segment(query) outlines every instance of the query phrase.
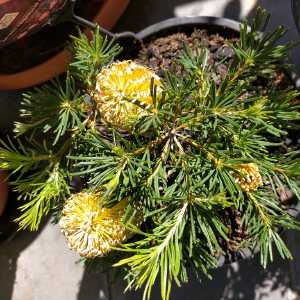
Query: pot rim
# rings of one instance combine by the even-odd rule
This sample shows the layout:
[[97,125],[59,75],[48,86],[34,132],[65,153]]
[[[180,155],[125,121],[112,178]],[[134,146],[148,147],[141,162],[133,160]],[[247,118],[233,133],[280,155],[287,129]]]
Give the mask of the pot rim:
[[[171,28],[184,26],[203,25],[219,27],[223,28],[223,30],[229,29],[234,32],[239,33],[240,30],[241,22],[227,18],[210,16],[196,16],[194,17],[176,17],[167,19],[149,26],[142,30],[137,33],[138,37],[143,40],[148,38],[152,35],[158,34],[158,33]],[[297,89],[300,89],[300,74],[295,70],[291,70],[288,74]]]
[[[44,62],[23,71],[11,74],[0,74],[0,90],[18,90],[34,86],[35,85],[41,84],[63,73],[71,58],[70,53],[65,49]],[[99,10],[93,21],[108,29],[111,29],[125,10],[130,0],[107,0]],[[91,31],[87,29],[84,32],[89,36]]]
[[141,39],[145,39],[152,35],[164,30],[169,29],[173,27],[183,26],[202,25],[213,25],[218,27],[222,27],[225,29],[230,29],[238,33],[240,31],[240,27],[241,23],[237,21],[231,19],[219,17],[207,16],[197,16],[195,17],[176,17],[167,19],[149,26],[137,33],[137,36]]

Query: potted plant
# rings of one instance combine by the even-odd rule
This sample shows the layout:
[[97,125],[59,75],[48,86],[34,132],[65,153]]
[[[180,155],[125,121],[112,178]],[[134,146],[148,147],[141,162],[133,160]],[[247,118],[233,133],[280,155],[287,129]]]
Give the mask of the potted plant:
[[18,219],[20,228],[37,229],[43,217],[52,211],[67,240],[69,247],[85,258],[111,264],[125,272],[129,288],[144,288],[144,298],[149,300],[154,282],[160,280],[162,299],[169,299],[172,283],[180,284],[188,281],[188,270],[193,270],[196,274],[209,276],[209,270],[217,267],[219,258],[241,252],[245,249],[260,249],[262,266],[273,260],[274,248],[284,258],[291,258],[291,254],[279,233],[280,229],[299,229],[299,222],[290,215],[287,208],[291,203],[286,203],[281,196],[285,187],[299,198],[299,152],[292,138],[286,141],[299,119],[299,95],[284,72],[286,67],[283,62],[291,45],[276,45],[277,40],[286,32],[281,27],[270,33],[259,33],[265,28],[269,15],[260,8],[249,29],[247,21],[243,23],[238,34],[235,23],[218,19],[189,19],[165,22],[142,32],[139,36],[145,38],[143,47],[126,55],[131,55],[132,60],[123,60],[120,47],[101,36],[97,29],[90,42],[84,34],[73,38],[73,59],[68,72],[61,80],[50,83],[24,95],[21,113],[23,120],[14,126],[18,142],[9,141],[0,150],[0,167],[14,172],[18,177],[10,183],[20,195],[22,215]]
[[[0,90],[13,90],[27,88],[44,82],[64,72],[70,59],[70,55],[68,51],[64,49],[68,35],[77,33],[74,25],[68,21],[56,24],[55,20],[64,10],[69,8],[67,4],[72,1],[57,0],[37,1],[27,1],[8,0],[0,4]],[[95,0],[87,1],[77,0],[76,13],[95,22],[108,29],[112,28],[124,11],[128,4],[129,0]],[[48,25],[53,22],[55,25]]]

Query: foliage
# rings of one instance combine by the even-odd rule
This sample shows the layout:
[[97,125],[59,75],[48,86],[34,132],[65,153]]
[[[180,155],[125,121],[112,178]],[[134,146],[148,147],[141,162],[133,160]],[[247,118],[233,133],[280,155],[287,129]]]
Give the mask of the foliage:
[[[0,167],[14,172],[18,178],[12,182],[24,203],[21,207],[23,214],[18,221],[22,228],[36,229],[42,217],[52,209],[62,206],[72,187],[71,179],[80,178],[82,188],[101,194],[106,206],[111,207],[126,197],[129,201],[122,221],[135,235],[128,243],[115,247],[116,256],[121,258],[114,265],[125,269],[129,288],[144,288],[144,299],[149,299],[154,283],[160,278],[161,295],[164,300],[169,299],[172,281],[179,285],[188,280],[188,269],[194,270],[196,274],[209,276],[209,270],[216,267],[220,255],[231,251],[227,245],[233,240],[231,227],[234,221],[232,215],[240,216],[239,227],[244,233],[244,239],[235,242],[235,252],[247,247],[253,249],[260,248],[262,266],[273,260],[274,247],[283,258],[291,258],[291,254],[279,234],[278,229],[300,229],[299,224],[288,212],[280,199],[281,190],[289,188],[299,200],[300,192],[299,180],[300,172],[299,150],[284,145],[283,141],[288,135],[289,129],[299,126],[299,92],[290,87],[274,91],[262,88],[258,82],[263,80],[272,81],[275,73],[284,68],[283,63],[292,44],[280,45],[276,42],[286,31],[280,27],[271,33],[257,33],[265,29],[270,15],[260,9],[249,30],[247,21],[242,24],[239,41],[229,44],[235,54],[226,76],[220,83],[215,83],[213,69],[208,65],[209,53],[205,48],[194,53],[187,46],[178,64],[182,65],[186,76],[178,77],[166,71],[161,81],[162,95],[157,98],[157,86],[152,82],[149,92],[153,101],[144,109],[148,111],[136,119],[132,130],[126,131],[106,122],[101,117],[101,107],[93,97],[99,69],[114,60],[121,49],[104,38],[96,31],[91,43],[82,35],[74,39],[74,60],[66,78],[38,89],[25,95],[21,115],[24,121],[16,124],[17,141],[4,143],[0,149]],[[140,227],[134,227],[128,220],[142,210],[144,221]],[[139,99],[123,99],[134,104]],[[252,166],[252,173],[246,173]],[[257,182],[252,183],[256,175]]]
[[73,50],[74,60],[71,64],[71,72],[78,80],[83,82],[86,88],[92,87],[95,83],[95,76],[99,68],[104,65],[110,62],[121,52],[121,48],[111,40],[99,34],[99,29],[96,30],[93,36],[92,41],[89,41],[86,35],[82,33],[79,33],[79,37],[73,37]]

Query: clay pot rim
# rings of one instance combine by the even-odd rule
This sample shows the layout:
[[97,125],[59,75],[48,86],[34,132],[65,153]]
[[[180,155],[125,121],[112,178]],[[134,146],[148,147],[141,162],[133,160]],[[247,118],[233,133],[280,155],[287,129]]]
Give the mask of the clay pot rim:
[[[65,49],[60,52],[54,56],[42,63],[29,69],[17,73],[11,74],[0,74],[0,90],[17,90],[26,88],[43,83],[63,73],[67,65],[70,60],[70,53]],[[100,9],[96,16],[93,19],[93,21],[108,29],[111,29],[125,10],[130,0],[107,0]],[[88,36],[89,30],[85,30],[85,32]]]

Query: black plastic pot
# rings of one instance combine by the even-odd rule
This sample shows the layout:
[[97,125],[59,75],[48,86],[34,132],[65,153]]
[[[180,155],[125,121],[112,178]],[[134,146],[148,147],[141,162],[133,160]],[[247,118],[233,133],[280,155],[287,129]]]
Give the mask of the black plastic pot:
[[211,32],[217,32],[226,37],[233,36],[239,36],[240,27],[240,23],[236,21],[224,18],[199,16],[197,17],[189,17],[171,18],[155,24],[148,27],[141,31],[137,34],[140,39],[146,41],[154,37],[163,36],[176,32],[180,31],[189,32],[194,28],[207,29]]
[[[218,33],[225,38],[230,38],[239,37],[240,27],[241,23],[236,21],[224,18],[199,16],[197,17],[185,17],[168,19],[150,26],[137,33],[137,37],[146,43],[154,39],[179,32],[191,33],[195,29],[205,29],[212,34]],[[219,267],[243,259],[249,259],[259,252],[259,248],[252,251],[245,249],[235,256],[226,257],[222,256],[219,260]],[[287,74],[294,83],[296,88],[300,88],[300,77],[294,72]],[[300,201],[298,204],[289,208],[288,213],[296,218],[300,210]],[[139,50],[140,50],[138,44],[135,49],[126,49],[126,57],[135,58]]]
[[298,0],[292,0],[291,3],[291,7],[295,23],[297,29],[300,34],[300,1]]
[[[198,16],[196,17],[189,17],[171,18],[155,24],[151,25],[148,27],[137,33],[137,37],[145,42],[157,37],[162,37],[177,32],[192,32],[193,28],[203,29],[207,29],[211,33],[218,33],[226,38],[239,37],[240,26],[241,24],[240,22],[225,18],[215,17]],[[288,75],[294,83],[296,88],[300,88],[300,78],[299,74],[292,70]],[[136,49],[128,51],[126,56],[135,57],[139,49],[135,48]]]

